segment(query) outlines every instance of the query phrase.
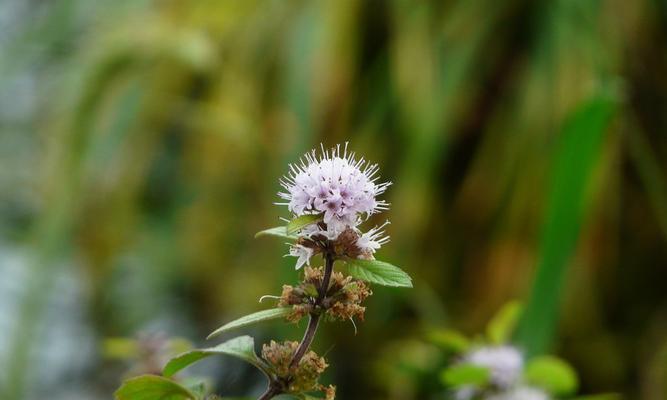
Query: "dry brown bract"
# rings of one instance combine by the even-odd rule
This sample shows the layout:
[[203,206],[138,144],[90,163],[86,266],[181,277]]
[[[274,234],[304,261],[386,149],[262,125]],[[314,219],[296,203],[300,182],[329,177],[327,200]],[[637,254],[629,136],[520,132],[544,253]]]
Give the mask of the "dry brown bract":
[[269,345],[264,345],[262,351],[262,358],[267,361],[273,373],[278,377],[280,382],[284,385],[283,390],[286,393],[299,393],[319,390],[323,390],[327,395],[326,399],[333,399],[335,395],[335,387],[331,386],[327,389],[318,383],[319,377],[328,366],[324,358],[318,356],[314,351],[308,351],[303,357],[294,370],[290,370],[290,364],[298,346],[298,342],[288,341],[281,343],[271,341]]
[[282,294],[278,305],[282,307],[292,306],[293,312],[286,318],[292,322],[297,322],[303,317],[310,314],[323,314],[330,319],[347,320],[356,317],[363,321],[365,310],[361,303],[373,293],[366,283],[349,276],[345,277],[341,272],[333,272],[329,287],[323,299],[318,302],[318,289],[322,282],[324,273],[323,268],[315,268],[305,267],[303,282],[295,287],[288,285],[284,285]]

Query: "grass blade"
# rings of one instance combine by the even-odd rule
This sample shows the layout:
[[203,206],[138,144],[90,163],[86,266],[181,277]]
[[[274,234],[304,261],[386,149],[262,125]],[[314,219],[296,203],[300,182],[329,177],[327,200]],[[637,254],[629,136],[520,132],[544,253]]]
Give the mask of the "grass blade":
[[516,336],[517,341],[530,356],[542,353],[548,348],[552,340],[558,317],[558,311],[564,279],[568,264],[577,243],[584,211],[584,199],[590,176],[600,153],[603,136],[614,110],[614,103],[607,97],[600,96],[590,100],[573,113],[564,126],[560,138],[560,146],[555,155],[551,187],[542,232],[537,273],[527,307],[520,322]]

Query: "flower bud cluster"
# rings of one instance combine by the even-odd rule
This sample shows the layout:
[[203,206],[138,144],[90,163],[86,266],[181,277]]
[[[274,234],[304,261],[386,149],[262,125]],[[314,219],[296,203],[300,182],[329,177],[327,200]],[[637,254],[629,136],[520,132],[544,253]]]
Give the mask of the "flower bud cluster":
[[294,394],[319,390],[324,391],[327,395],[326,400],[332,400],[335,396],[335,387],[331,386],[326,388],[317,382],[320,376],[328,366],[324,358],[319,356],[314,351],[308,351],[303,357],[295,368],[290,368],[290,364],[299,345],[297,342],[289,341],[279,343],[271,340],[270,344],[264,344],[262,351],[262,357],[268,364],[270,369],[276,376],[283,387],[281,388],[283,393]]
[[328,289],[319,302],[319,292],[324,276],[324,268],[314,268],[306,267],[304,271],[304,280],[296,287],[285,285],[278,305],[283,307],[292,306],[293,312],[286,318],[292,322],[298,322],[301,318],[310,314],[323,314],[331,320],[347,320],[356,317],[363,321],[365,310],[361,303],[373,293],[366,283],[349,276],[345,277],[341,272],[333,272]]

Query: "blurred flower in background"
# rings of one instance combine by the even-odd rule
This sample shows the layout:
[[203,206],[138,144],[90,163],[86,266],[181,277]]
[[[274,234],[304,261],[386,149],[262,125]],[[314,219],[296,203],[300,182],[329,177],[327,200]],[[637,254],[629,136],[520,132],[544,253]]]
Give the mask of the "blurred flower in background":
[[[294,259],[274,260],[281,243],[253,241],[253,234],[286,214],[265,200],[275,198],[285,166],[313,147],[349,142],[349,148],[382,166],[382,180],[395,182],[382,197],[392,204],[392,224],[384,227],[394,246],[378,249],[415,276],[414,289],[393,297],[380,287],[366,305],[372,310],[356,336],[350,325],[324,326],[315,348],[322,355],[333,342],[327,381],[335,382],[341,399],[435,399],[444,396],[437,375],[445,361],[423,338],[435,327],[451,327],[469,334],[478,331],[507,298],[523,298],[527,308],[516,334],[528,357],[548,351],[570,361],[580,375],[580,393],[618,392],[629,398],[656,400],[667,397],[667,179],[667,49],[667,5],[661,1],[485,0],[457,1],[214,1],[158,0],[98,2],[79,0],[6,0],[0,3],[0,367],[0,399],[108,399],[128,367],[104,356],[106,339],[136,337],[139,332],[158,332],[196,342],[221,321],[259,309],[254,298],[281,290],[271,283],[285,281],[293,274]],[[224,396],[256,395],[262,391],[262,377],[238,362],[209,363],[212,385]],[[289,327],[253,327],[257,339],[297,340]],[[383,220],[373,215],[368,225],[381,225]]]

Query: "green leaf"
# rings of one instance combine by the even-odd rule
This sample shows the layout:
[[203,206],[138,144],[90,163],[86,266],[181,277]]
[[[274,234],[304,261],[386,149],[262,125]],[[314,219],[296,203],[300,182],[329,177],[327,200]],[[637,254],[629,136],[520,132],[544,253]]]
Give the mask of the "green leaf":
[[575,392],[578,387],[578,379],[576,373],[570,365],[558,358],[550,356],[543,356],[534,359],[529,362],[524,373],[526,381],[530,383],[543,388],[556,395],[567,395]]
[[322,214],[310,214],[306,215],[302,215],[294,219],[289,222],[286,228],[288,235],[292,235],[297,232],[309,225],[313,224],[322,220],[323,217]]
[[261,231],[255,234],[255,239],[264,236],[273,236],[282,238],[290,240],[296,240],[298,236],[292,235],[287,233],[287,226],[280,226]]
[[494,344],[502,344],[506,343],[510,340],[519,318],[522,310],[522,304],[516,301],[511,301],[504,305],[496,314],[487,325],[487,337],[490,342]]
[[183,380],[179,380],[180,383],[194,394],[199,398],[203,399],[206,395],[208,391],[207,388],[207,382],[199,378],[187,378]]
[[350,275],[358,279],[385,286],[398,287],[413,287],[411,277],[405,272],[399,268],[391,264],[376,260],[347,259],[346,261]]
[[167,378],[154,375],[143,375],[125,381],[119,389],[115,393],[116,400],[181,400],[186,399],[195,400],[196,396],[186,388]]
[[105,357],[112,359],[121,359],[128,360],[137,358],[139,351],[139,346],[136,339],[122,338],[118,337],[116,338],[109,338],[103,341],[103,353]]
[[621,394],[615,393],[607,393],[603,394],[590,395],[582,396],[578,396],[571,399],[572,400],[623,400],[623,396]]
[[593,183],[591,179],[603,149],[604,135],[616,109],[614,100],[602,94],[586,102],[569,116],[559,136],[551,173],[550,185],[544,219],[541,230],[538,266],[530,298],[522,315],[515,336],[516,341],[525,351],[528,358],[544,353],[553,340],[559,316],[559,310],[568,266],[575,250],[586,212],[587,198]]
[[462,386],[467,385],[482,386],[488,383],[490,378],[490,371],[488,368],[467,364],[460,364],[448,368],[443,371],[441,375],[441,381],[448,386]]
[[163,375],[167,377],[172,376],[184,368],[202,359],[215,355],[229,355],[243,360],[253,365],[265,373],[267,373],[266,367],[256,354],[254,348],[254,339],[249,336],[241,336],[230,340],[211,348],[194,350],[183,353],[171,359],[165,366],[163,370]]
[[446,350],[457,353],[461,353],[467,350],[470,345],[470,340],[460,333],[452,330],[443,330],[432,331],[429,335],[430,341]]
[[286,316],[293,311],[291,307],[281,307],[272,309],[264,310],[244,316],[228,323],[217,329],[208,336],[207,339],[211,338],[226,332],[260,322],[281,318]]

